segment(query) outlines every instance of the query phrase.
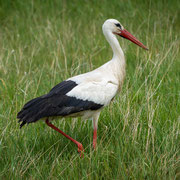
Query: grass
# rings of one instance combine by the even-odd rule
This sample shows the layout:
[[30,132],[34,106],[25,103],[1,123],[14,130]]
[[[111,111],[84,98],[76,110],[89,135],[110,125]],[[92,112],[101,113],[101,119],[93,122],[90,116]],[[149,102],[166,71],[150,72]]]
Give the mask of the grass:
[[[179,37],[180,21],[178,11],[180,3],[174,0],[144,1],[140,0],[136,1],[125,0],[117,1],[49,1],[38,0],[34,1],[8,0],[4,1],[0,0],[0,117],[0,179],[178,179],[180,175],[180,145],[179,141],[180,119],[180,70]],[[91,121],[85,121],[69,119],[55,121],[54,124],[82,143],[85,149],[85,155],[83,159],[79,157],[76,146],[41,122],[24,127],[20,130],[17,122],[16,115],[26,101],[48,92],[54,85],[71,76],[86,72],[100,66],[112,57],[112,52],[102,33],[101,27],[106,18],[117,18],[127,30],[149,47],[149,51],[145,51],[126,40],[119,38],[120,43],[125,53],[127,64],[127,75],[122,90],[113,103],[102,111],[99,122],[98,135],[98,147],[95,153],[92,149],[92,137],[93,131]]]

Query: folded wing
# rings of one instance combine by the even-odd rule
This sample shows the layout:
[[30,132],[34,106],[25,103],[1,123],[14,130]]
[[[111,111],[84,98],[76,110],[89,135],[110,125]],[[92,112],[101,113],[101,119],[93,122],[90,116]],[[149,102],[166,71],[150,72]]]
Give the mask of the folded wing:
[[72,80],[68,80],[60,83],[53,88],[51,90],[49,93],[34,99],[25,104],[21,111],[18,113],[17,117],[21,123],[20,127],[27,123],[35,122],[42,118],[46,117],[57,116],[66,116],[83,111],[92,110],[90,111],[97,110],[108,104],[115,95],[117,91],[117,86],[109,82],[105,81],[101,81],[95,82],[96,81],[88,82],[82,82],[78,84]]

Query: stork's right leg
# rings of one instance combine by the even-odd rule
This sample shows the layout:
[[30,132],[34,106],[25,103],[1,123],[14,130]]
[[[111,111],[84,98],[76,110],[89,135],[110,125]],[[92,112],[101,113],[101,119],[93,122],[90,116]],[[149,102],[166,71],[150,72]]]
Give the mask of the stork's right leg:
[[100,111],[99,111],[94,115],[93,120],[93,130],[94,128],[93,137],[93,143],[94,151],[96,149],[97,139],[97,135],[98,121],[100,113]]
[[83,157],[84,156],[83,151],[84,153],[84,149],[82,145],[82,144],[72,138],[68,135],[66,134],[55,126],[49,122],[48,118],[46,121],[46,123],[47,125],[55,130],[60,133],[64,136],[69,139],[78,146],[78,152],[80,153],[80,157]]

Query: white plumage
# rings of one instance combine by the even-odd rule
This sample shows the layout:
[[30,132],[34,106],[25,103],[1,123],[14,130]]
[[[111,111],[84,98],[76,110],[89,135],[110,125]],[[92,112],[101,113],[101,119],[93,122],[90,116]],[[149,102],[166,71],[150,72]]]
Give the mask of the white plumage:
[[78,99],[92,101],[95,103],[100,104],[104,106],[108,105],[112,99],[116,94],[118,90],[118,83],[116,82],[111,81],[111,79],[109,78],[104,77],[100,78],[96,78],[89,80],[88,78],[83,80],[83,81],[78,83],[78,85],[65,95],[67,95],[71,97],[75,97]]

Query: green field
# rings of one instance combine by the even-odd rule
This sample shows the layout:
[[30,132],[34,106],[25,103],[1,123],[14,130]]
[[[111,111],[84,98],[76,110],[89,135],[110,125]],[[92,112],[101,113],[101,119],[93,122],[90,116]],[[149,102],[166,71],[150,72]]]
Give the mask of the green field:
[[[176,0],[139,1],[121,0],[88,0],[71,1],[51,0],[0,0],[0,179],[4,180],[9,179],[89,179],[176,179],[180,178],[180,54],[179,50],[180,44],[180,13],[180,1]],[[124,27],[142,42],[150,48],[148,52],[130,42],[121,38],[118,39],[125,54],[127,75],[121,92],[110,105],[102,111],[99,121],[97,152],[93,151],[92,144],[93,130],[91,121],[85,121],[70,119],[57,119],[54,124],[68,134],[83,144],[85,149],[84,158],[80,158],[75,145],[58,133],[48,127],[41,121],[24,127],[20,130],[16,117],[17,113],[28,100],[46,93],[55,85],[66,78],[95,69],[112,58],[112,51],[102,33],[102,25],[107,18],[114,18],[120,21]]]

